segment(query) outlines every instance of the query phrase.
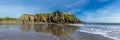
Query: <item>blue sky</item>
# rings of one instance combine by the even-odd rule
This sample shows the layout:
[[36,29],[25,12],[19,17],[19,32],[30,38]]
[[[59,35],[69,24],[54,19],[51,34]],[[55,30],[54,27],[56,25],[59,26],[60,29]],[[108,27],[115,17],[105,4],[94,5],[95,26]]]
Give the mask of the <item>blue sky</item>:
[[41,12],[52,12],[56,10],[59,10],[67,12],[71,12],[73,13],[79,18],[83,21],[90,22],[111,22],[120,23],[120,0],[0,0],[0,17],[10,16],[11,17],[16,17],[16,18],[20,16],[22,14],[26,13],[33,14]]

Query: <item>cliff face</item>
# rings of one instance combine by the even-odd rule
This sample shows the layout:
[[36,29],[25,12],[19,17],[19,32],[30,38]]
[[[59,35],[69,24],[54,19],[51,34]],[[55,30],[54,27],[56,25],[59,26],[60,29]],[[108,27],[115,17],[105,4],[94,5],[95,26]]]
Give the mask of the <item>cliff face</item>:
[[57,11],[56,11],[52,13],[42,13],[38,14],[40,13],[33,15],[28,14],[24,14],[19,18],[19,22],[28,23],[26,22],[31,22],[35,23],[35,22],[48,23],[78,23],[82,22],[80,19],[76,18],[77,17],[73,14],[63,12]]

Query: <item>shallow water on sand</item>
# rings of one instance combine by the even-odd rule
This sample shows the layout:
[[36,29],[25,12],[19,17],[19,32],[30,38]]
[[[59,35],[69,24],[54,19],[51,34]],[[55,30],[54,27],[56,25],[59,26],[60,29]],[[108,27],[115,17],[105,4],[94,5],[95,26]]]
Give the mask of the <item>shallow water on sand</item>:
[[108,38],[107,38],[103,36],[96,34],[92,34],[79,31],[79,29],[80,31],[82,26],[76,26],[61,24],[27,24],[13,23],[0,23],[0,40],[113,40]]
[[[105,37],[111,38],[115,40],[120,40],[120,25],[102,25],[90,24],[83,24],[81,28],[79,31],[89,33],[103,35]],[[81,25],[78,24],[77,26],[81,26]]]

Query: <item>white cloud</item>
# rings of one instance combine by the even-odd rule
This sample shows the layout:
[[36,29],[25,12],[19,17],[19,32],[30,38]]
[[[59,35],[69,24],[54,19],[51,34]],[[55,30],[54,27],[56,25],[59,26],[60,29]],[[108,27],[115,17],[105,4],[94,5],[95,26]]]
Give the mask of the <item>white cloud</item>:
[[41,12],[46,11],[46,9],[42,7],[41,8],[29,6],[23,6],[19,5],[21,6],[16,6],[4,5],[0,5],[0,17],[4,17],[8,16],[13,17],[18,17],[24,13],[30,13],[31,14],[37,12]]
[[75,0],[75,2],[70,3],[66,5],[65,4],[65,8],[69,8],[76,7],[82,7],[88,3],[90,1],[88,0],[76,0],[78,1]]
[[109,23],[120,23],[120,15],[115,15],[117,16],[107,17],[96,18],[92,18],[84,19],[88,22],[101,22],[106,23],[104,22]]
[[87,17],[84,17],[84,20],[88,22],[109,22],[120,23],[120,1],[113,3],[107,6],[102,8],[95,12],[91,12],[90,14],[90,12],[86,12]]
[[69,10],[69,12],[76,13],[76,12],[80,12],[82,10],[78,9],[71,9],[73,10]]
[[0,17],[9,16],[13,17],[14,14],[15,18],[17,16],[18,18],[18,15],[16,15],[20,13],[25,10],[24,9],[22,6],[4,6],[6,5],[2,6],[0,4],[0,15],[1,13]]

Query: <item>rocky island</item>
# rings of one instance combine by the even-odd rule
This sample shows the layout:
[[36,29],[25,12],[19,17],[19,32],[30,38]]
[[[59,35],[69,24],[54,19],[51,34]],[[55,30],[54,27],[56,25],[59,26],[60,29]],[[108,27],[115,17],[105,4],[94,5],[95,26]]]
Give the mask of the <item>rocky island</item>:
[[58,11],[54,11],[56,12],[47,13],[43,13],[29,14],[24,14],[19,17],[20,18],[16,18],[8,17],[0,18],[0,23],[82,23],[82,21],[76,17],[73,13],[64,12]]
[[27,23],[79,23],[83,22],[74,15],[74,14],[66,12],[56,11],[55,12],[49,13],[38,13],[33,15],[31,14],[25,14],[21,15],[18,19],[18,22]]

